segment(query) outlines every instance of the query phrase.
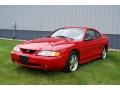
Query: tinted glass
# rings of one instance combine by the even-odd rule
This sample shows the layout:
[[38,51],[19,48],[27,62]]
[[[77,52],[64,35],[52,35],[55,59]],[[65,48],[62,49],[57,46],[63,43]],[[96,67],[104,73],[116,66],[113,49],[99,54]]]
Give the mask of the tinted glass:
[[100,33],[99,33],[96,31],[94,31],[95,37],[98,38],[100,37]]
[[97,31],[93,30],[91,30],[91,29],[87,31],[85,37],[85,38],[90,37],[94,38],[93,39],[101,37],[100,36],[100,35]]

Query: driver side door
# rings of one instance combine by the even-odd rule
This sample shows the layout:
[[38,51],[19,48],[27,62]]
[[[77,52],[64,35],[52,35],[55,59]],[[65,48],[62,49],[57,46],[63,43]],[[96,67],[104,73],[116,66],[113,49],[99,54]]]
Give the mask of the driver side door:
[[83,50],[82,55],[84,56],[83,59],[82,63],[83,61],[83,63],[94,59],[97,57],[98,57],[100,49],[100,43],[98,39],[99,38],[95,38],[95,32],[94,31],[96,30],[90,30],[92,29],[86,31],[83,43],[84,45],[83,46]]

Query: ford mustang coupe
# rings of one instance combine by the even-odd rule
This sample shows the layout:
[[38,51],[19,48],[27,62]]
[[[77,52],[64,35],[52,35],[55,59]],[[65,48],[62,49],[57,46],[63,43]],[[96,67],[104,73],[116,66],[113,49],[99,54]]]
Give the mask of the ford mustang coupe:
[[22,66],[35,68],[39,68],[45,70],[64,70],[67,72],[72,72],[77,70],[79,64],[81,64],[94,60],[98,58],[105,59],[107,54],[108,46],[109,44],[107,36],[106,36],[103,34],[102,34],[95,29],[86,27],[65,27],[63,28],[62,28],[55,30],[55,32],[49,36],[44,36],[46,37],[26,41],[16,46],[11,52],[11,58],[13,62],[18,64]]

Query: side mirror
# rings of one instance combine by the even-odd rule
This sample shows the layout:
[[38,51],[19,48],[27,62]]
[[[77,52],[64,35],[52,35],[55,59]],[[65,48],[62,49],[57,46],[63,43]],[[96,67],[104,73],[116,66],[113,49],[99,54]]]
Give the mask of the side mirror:
[[84,38],[84,41],[89,41],[93,40],[93,37],[89,36],[89,37]]

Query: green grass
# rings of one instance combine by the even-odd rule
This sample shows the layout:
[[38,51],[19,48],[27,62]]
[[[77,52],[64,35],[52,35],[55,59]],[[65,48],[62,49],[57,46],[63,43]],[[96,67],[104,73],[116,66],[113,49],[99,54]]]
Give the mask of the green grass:
[[80,66],[76,72],[68,73],[66,73],[62,71],[45,71],[37,69],[25,68],[21,67],[18,65],[11,62],[10,56],[10,52],[14,46],[18,43],[20,42],[18,41],[4,40],[0,39],[0,84],[4,85],[5,84],[42,84],[120,84],[120,52],[110,51],[108,53],[108,58],[105,60],[99,60],[93,61],[91,62]]

